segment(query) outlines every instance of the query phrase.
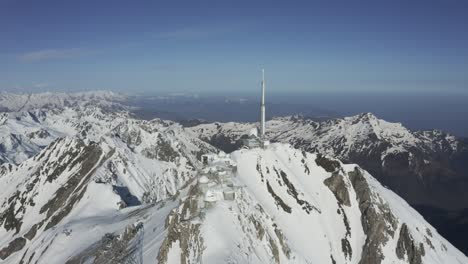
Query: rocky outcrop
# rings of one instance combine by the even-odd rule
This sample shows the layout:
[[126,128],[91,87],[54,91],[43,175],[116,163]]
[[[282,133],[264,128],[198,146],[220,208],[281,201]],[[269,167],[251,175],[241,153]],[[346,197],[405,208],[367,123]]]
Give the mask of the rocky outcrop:
[[342,175],[338,173],[333,173],[331,177],[327,178],[324,182],[324,183],[333,193],[337,199],[339,203],[347,206],[351,206],[350,201],[348,189],[345,183]]
[[8,245],[0,250],[0,259],[4,260],[10,256],[11,254],[20,250],[24,247],[26,243],[26,239],[19,237],[10,242]]
[[35,198],[40,184],[47,184],[56,180],[66,171],[73,173],[65,180],[67,180],[39,210],[39,213],[45,215],[43,218],[29,220],[37,221],[28,231],[24,233],[24,237],[19,237],[11,241],[9,246],[3,251],[3,256],[8,256],[13,252],[20,250],[26,244],[26,239],[33,240],[38,230],[44,227],[44,231],[58,224],[62,219],[68,215],[74,206],[82,197],[86,191],[87,185],[94,171],[100,162],[102,162],[103,150],[95,143],[91,143],[87,145],[82,140],[59,139],[46,149],[38,156],[34,158],[41,163],[37,170],[32,170],[30,176],[25,184],[25,188],[19,190],[10,197],[2,207],[7,209],[0,213],[0,226],[4,227],[6,231],[15,230],[15,235],[21,231],[23,224],[23,219],[27,209],[36,205]]
[[423,243],[419,243],[415,242],[408,229],[407,225],[404,222],[401,227],[397,244],[396,250],[396,254],[399,259],[408,261],[409,264],[422,264],[422,258],[425,254],[425,251]]
[[276,205],[283,210],[288,213],[291,213],[292,211],[291,207],[286,204],[274,191],[269,182],[268,180],[266,184],[268,192],[270,193],[274,200]]
[[338,170],[341,166],[339,161],[328,158],[322,155],[318,154],[315,161],[317,165],[323,168],[328,172],[334,172]]
[[204,249],[204,240],[200,233],[201,224],[195,224],[188,221],[186,222],[182,220],[180,215],[173,211],[168,217],[166,222],[168,233],[161,247],[160,247],[157,259],[158,263],[169,263],[168,255],[170,251],[175,244],[180,247],[181,252],[180,257],[180,263],[201,263],[202,253]]
[[106,234],[96,243],[76,256],[67,261],[66,264],[78,264],[91,262],[97,264],[124,263],[142,263],[142,241],[144,233],[144,227],[142,223],[138,223],[138,224],[127,226],[121,234],[114,234],[110,233]]
[[382,262],[384,258],[382,250],[382,246],[386,244],[389,239],[393,238],[397,227],[397,221],[390,210],[388,205],[376,198],[375,197],[360,169],[356,166],[355,170],[348,173],[359,202],[359,208],[361,212],[361,221],[364,232],[366,235],[366,239],[359,264],[378,264]]
[[[78,148],[83,147],[83,150],[78,157],[78,154],[72,159],[73,163],[62,166],[69,169],[75,166],[80,166],[79,171],[69,178],[67,183],[59,188],[52,199],[48,201],[45,205],[40,208],[40,213],[46,213],[46,220],[51,219],[46,225],[45,230],[46,230],[54,226],[69,213],[75,204],[79,201],[86,191],[87,185],[93,173],[92,173],[98,166],[98,164],[103,162],[102,158],[103,152],[101,148],[97,144],[93,143],[89,145],[83,146],[84,142],[78,141]],[[53,179],[60,175],[53,172],[58,176],[51,177]]]

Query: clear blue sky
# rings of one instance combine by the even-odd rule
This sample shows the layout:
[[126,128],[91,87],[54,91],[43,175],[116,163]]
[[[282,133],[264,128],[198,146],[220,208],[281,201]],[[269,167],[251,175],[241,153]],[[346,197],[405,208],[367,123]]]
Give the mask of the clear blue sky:
[[304,92],[309,91],[368,91],[437,92],[466,93],[468,89],[468,0],[449,0],[327,1],[148,1],[29,0],[0,0],[0,90],[21,91],[109,89],[119,91],[154,92],[182,91],[195,92],[251,91],[258,88],[261,67],[265,67],[270,89],[276,91]]

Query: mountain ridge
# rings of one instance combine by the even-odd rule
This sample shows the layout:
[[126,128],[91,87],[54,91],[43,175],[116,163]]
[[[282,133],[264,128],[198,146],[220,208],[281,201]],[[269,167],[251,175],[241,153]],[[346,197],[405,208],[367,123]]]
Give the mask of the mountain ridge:
[[[267,122],[267,136],[273,141],[289,143],[298,148],[311,152],[315,152],[336,157],[346,162],[359,164],[378,178],[383,184],[387,185],[413,204],[429,204],[444,208],[464,208],[468,206],[464,198],[464,187],[468,186],[468,176],[465,172],[464,161],[468,161],[468,146],[467,141],[437,130],[413,132],[405,128],[399,123],[391,123],[380,119],[369,113],[364,113],[356,116],[322,121],[316,121],[297,116],[275,118]],[[256,127],[256,123],[240,123],[230,122],[222,123],[202,124],[187,128],[195,135],[211,144],[227,151],[240,147],[240,138],[248,134],[250,130]],[[437,184],[450,184],[450,194],[437,189]],[[431,197],[430,193],[436,190],[443,199]],[[452,182],[443,182],[452,178]]]
[[[73,165],[76,160],[87,156],[91,166],[73,166],[90,173],[75,174],[68,165],[63,174],[51,169],[51,174],[41,174],[35,185],[25,184],[16,198],[9,199],[9,208],[15,208],[14,204],[29,201],[20,212],[24,212],[23,225],[8,224],[10,237],[3,235],[1,256],[11,264],[21,259],[38,260],[53,259],[59,263],[98,258],[110,250],[102,248],[107,243],[119,245],[127,252],[120,260],[159,260],[159,263],[172,263],[179,259],[191,263],[217,263],[225,261],[246,261],[250,263],[274,262],[279,263],[308,263],[315,261],[322,263],[387,263],[393,261],[404,263],[444,263],[451,258],[456,263],[465,263],[468,259],[445,240],[415,211],[400,198],[380,185],[376,180],[355,165],[345,165],[338,161],[297,150],[285,144],[274,144],[267,150],[239,150],[230,155],[237,165],[237,172],[232,179],[237,186],[244,186],[236,191],[236,198],[232,201],[218,200],[213,208],[201,209],[193,203],[199,198],[197,178],[192,178],[173,196],[124,208],[119,207],[122,199],[110,186],[100,180],[100,169],[111,170],[108,166],[98,166],[115,153],[113,148],[101,146],[91,142],[87,145],[79,138],[59,139],[38,155],[31,158],[28,162],[44,161],[49,162],[61,161]],[[82,180],[77,180],[75,184],[60,184],[56,187],[72,186],[73,193],[55,191],[63,198],[39,199],[44,193],[33,191],[40,186],[48,186],[63,178],[67,174],[88,177],[84,186]],[[97,227],[106,222],[112,227],[105,228],[112,233],[100,231],[93,235],[82,228],[87,223]],[[73,241],[74,236],[83,237],[77,230],[91,237],[79,243]],[[64,253],[58,253],[56,248],[62,242],[70,247]],[[178,232],[171,234],[172,227],[176,230],[186,230],[188,237]],[[55,151],[76,157],[76,159],[55,155]],[[11,179],[21,180],[15,176],[3,175],[0,180]],[[32,217],[31,210],[38,212],[46,218]],[[17,171],[30,171],[27,165],[21,165]],[[152,236],[159,237],[158,242],[154,244],[149,243]],[[46,172],[52,166],[37,166]],[[152,248],[152,253],[141,252],[146,247]],[[416,243],[419,247],[411,249],[411,245]],[[38,242],[45,239],[49,242],[45,244]],[[310,251],[310,242],[316,250]],[[316,233],[325,232],[325,237]],[[74,181],[72,175],[67,182]],[[11,193],[16,190],[13,183]],[[255,253],[247,257],[246,252]],[[42,252],[38,257],[34,252]],[[23,194],[30,189],[28,196]],[[101,242],[94,244],[101,237]]]
[[[0,186],[4,186],[0,195],[0,257],[4,263],[85,263],[90,260],[99,263],[171,263],[175,262],[200,263],[238,262],[261,263],[447,263],[468,263],[466,256],[454,247],[402,199],[379,183],[365,170],[354,164],[346,165],[324,153],[310,153],[297,144],[273,143],[269,149],[241,149],[229,154],[221,153],[217,156],[233,161],[236,169],[225,183],[218,172],[210,176],[214,184],[207,201],[206,190],[201,187],[202,176],[207,167],[200,161],[203,154],[219,152],[217,148],[199,138],[198,126],[187,128],[175,122],[156,119],[149,121],[137,120],[126,110],[112,110],[95,103],[2,113],[0,132],[1,155]],[[286,124],[284,120],[274,121],[277,127],[308,130],[316,124],[299,118]],[[435,134],[448,142],[433,148],[453,149],[453,141],[440,134]],[[223,124],[207,124],[215,130],[222,130]],[[237,131],[241,134],[250,124],[241,124]],[[219,192],[223,189],[233,190],[226,197]],[[225,134],[226,141],[233,134]]]

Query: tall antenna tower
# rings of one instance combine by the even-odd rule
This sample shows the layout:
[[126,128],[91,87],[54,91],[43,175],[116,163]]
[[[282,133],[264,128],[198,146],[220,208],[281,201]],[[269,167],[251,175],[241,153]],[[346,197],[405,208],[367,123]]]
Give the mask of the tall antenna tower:
[[265,137],[265,82],[264,69],[262,69],[262,90],[261,105],[261,109],[260,128],[260,136],[263,140]]

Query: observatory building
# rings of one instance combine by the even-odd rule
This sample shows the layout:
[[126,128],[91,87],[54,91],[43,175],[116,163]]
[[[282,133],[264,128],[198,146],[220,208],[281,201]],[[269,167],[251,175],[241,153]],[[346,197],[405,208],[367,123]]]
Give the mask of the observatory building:
[[265,124],[265,82],[264,71],[262,68],[261,96],[260,115],[260,125],[258,129],[252,129],[247,137],[242,139],[242,143],[244,147],[250,148],[265,147],[269,145],[269,141],[266,139],[265,132],[266,125]]

